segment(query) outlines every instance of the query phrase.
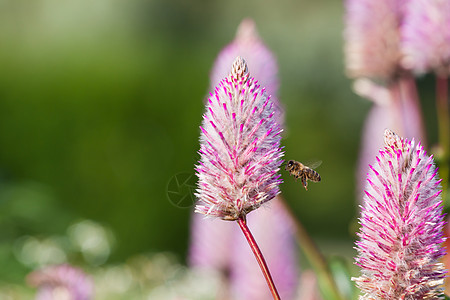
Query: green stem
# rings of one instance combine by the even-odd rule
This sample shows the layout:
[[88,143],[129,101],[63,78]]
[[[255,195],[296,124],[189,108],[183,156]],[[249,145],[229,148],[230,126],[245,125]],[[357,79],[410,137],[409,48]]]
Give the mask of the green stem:
[[447,196],[447,192],[449,176],[450,136],[450,124],[449,109],[448,86],[448,76],[442,74],[438,74],[436,81],[436,104],[438,124],[439,136],[439,141],[440,147],[442,151],[442,155],[440,159],[439,172],[440,176],[443,180],[442,181],[443,193],[442,197],[445,201]]
[[283,206],[285,206],[286,210],[289,214],[295,225],[297,241],[302,251],[314,270],[318,279],[319,287],[323,294],[323,299],[336,300],[342,300],[343,298],[338,289],[335,281],[329,268],[326,260],[300,221],[294,216],[292,212],[281,197],[278,197]]
[[245,216],[238,219],[237,221],[252,250],[259,265],[268,285],[274,299],[277,300],[281,300],[267,265],[262,253],[248,227],[246,223]]

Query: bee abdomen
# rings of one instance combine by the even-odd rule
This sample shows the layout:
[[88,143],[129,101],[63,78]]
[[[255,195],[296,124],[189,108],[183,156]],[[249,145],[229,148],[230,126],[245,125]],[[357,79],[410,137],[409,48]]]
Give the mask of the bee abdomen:
[[309,179],[314,182],[318,182],[321,181],[321,177],[320,177],[319,173],[318,173],[312,169],[308,169],[304,171],[306,172],[304,173],[307,173],[308,180]]

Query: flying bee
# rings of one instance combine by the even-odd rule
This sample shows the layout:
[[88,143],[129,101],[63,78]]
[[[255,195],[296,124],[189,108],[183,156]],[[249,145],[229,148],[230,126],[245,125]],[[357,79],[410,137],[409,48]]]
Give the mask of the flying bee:
[[321,163],[321,161],[318,162],[313,165],[311,165],[312,167],[309,167],[297,161],[293,160],[289,160],[286,166],[285,165],[285,170],[287,171],[297,179],[300,178],[305,190],[307,190],[307,180],[309,180],[313,182],[317,182],[321,181],[321,178],[319,174],[314,169],[313,171],[313,167],[318,167]]

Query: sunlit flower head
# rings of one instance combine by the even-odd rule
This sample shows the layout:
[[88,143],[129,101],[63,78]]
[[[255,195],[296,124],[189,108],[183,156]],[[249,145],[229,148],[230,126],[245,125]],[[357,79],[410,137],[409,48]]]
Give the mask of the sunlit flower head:
[[229,76],[222,80],[211,94],[206,104],[206,111],[203,117],[200,139],[200,161],[196,169],[199,180],[196,196],[200,199],[196,207],[196,212],[221,218],[225,220],[237,220],[276,196],[279,192],[280,177],[278,173],[282,160],[282,152],[280,146],[282,128],[278,122],[277,116],[279,112],[258,82],[250,76],[246,62],[239,56],[234,62]]
[[361,276],[353,279],[362,292],[361,299],[439,299],[446,271],[439,259],[446,253],[441,245],[444,239],[442,232],[444,223],[442,211],[440,183],[432,156],[428,156],[426,152],[420,144],[399,137],[390,130],[386,130],[384,138],[385,146],[379,153],[367,176],[367,183],[360,221],[361,229],[359,234],[360,240],[356,245],[358,253],[356,264],[361,267]]

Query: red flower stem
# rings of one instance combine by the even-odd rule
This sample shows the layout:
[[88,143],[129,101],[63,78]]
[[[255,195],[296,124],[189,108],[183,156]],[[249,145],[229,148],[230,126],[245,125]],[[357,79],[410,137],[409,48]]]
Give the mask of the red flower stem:
[[240,217],[237,221],[252,250],[259,265],[268,285],[274,299],[277,300],[281,300],[281,299],[276,288],[269,270],[262,253],[259,248],[257,244],[246,223],[245,215],[244,217]]

